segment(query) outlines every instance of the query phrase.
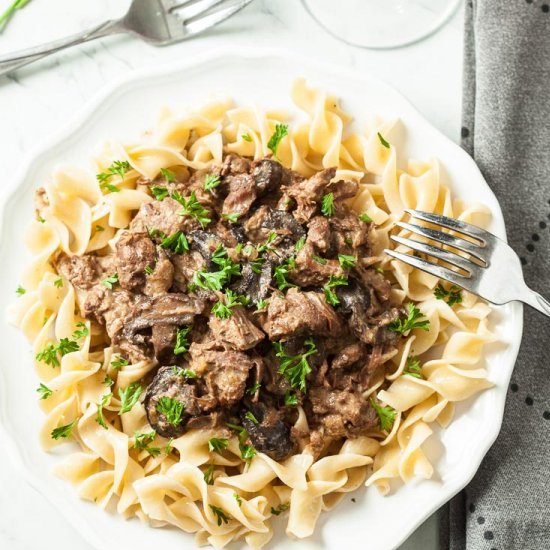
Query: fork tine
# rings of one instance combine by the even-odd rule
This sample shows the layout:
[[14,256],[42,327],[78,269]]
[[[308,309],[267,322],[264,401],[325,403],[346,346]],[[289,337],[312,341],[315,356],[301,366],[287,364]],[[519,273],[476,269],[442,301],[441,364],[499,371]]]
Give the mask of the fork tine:
[[398,252],[393,250],[385,249],[384,252],[393,257],[421,270],[437,277],[448,281],[461,287],[466,287],[469,277],[460,274],[447,268],[426,261],[411,255]]
[[429,228],[419,226],[405,222],[397,222],[396,225],[411,232],[439,242],[445,245],[451,246],[469,254],[485,264],[488,265],[488,263],[480,253],[481,247],[478,246],[470,242],[443,232]]
[[199,33],[220,23],[227,19],[248,5],[253,0],[241,0],[236,3],[226,8],[222,8],[194,20],[190,22],[186,22],[184,25],[188,35],[193,35]]
[[414,218],[433,223],[452,230],[457,231],[467,236],[481,241],[484,245],[489,234],[488,232],[480,228],[462,221],[444,216],[418,210],[408,209],[404,210]]
[[428,255],[444,261],[448,263],[464,270],[471,274],[476,268],[479,269],[477,265],[465,258],[456,254],[449,252],[437,247],[416,240],[403,238],[395,235],[391,235],[390,239],[398,243],[404,245],[411,249]]
[[176,15],[184,21],[186,21],[205,12],[211,8],[224,1],[225,0],[197,0],[190,5],[189,4],[189,0],[185,2],[180,2],[171,10],[172,14]]

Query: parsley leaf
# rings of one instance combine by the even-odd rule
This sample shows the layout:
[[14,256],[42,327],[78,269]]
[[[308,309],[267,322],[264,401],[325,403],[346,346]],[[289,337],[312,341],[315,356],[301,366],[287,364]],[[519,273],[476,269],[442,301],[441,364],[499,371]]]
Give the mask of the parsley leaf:
[[327,217],[333,216],[336,210],[334,203],[334,196],[332,192],[324,195],[322,201],[321,212]]
[[380,142],[384,147],[389,149],[390,147],[390,146],[389,142],[384,139],[384,138],[379,131],[377,134],[377,135]]
[[286,511],[290,508],[290,504],[286,503],[280,505],[276,508],[271,507],[271,513],[274,515],[279,516],[282,512]]
[[187,379],[196,379],[197,375],[194,371],[187,368],[178,367],[173,365],[172,369],[172,373],[177,376],[181,376]]
[[132,383],[125,389],[119,388],[119,391],[118,391],[121,402],[121,408],[119,411],[119,415],[129,412],[138,401],[143,389],[140,383],[136,381]]
[[348,285],[348,281],[346,277],[330,275],[328,283],[323,287],[324,294],[327,303],[333,306],[337,305],[340,303],[338,298],[336,294],[332,289],[338,286],[343,286]]
[[208,467],[204,472],[203,477],[205,482],[209,485],[213,485],[214,481],[213,475],[214,471],[214,465],[212,464],[208,466]]
[[246,134],[242,134],[241,137],[244,140],[248,142],[252,142],[252,138],[247,132]]
[[222,508],[209,504],[209,506],[212,511],[217,518],[217,525],[221,527],[222,523],[227,524],[231,518],[231,517],[227,515],[225,511]]
[[233,313],[230,309],[238,305],[245,305],[247,302],[247,298],[244,296],[240,296],[235,293],[232,290],[228,289],[225,294],[225,303],[220,300],[212,307],[212,312],[216,317],[224,319],[230,318]]
[[221,216],[222,218],[227,220],[231,222],[232,223],[237,223],[238,219],[240,218],[241,214],[237,213],[234,213],[224,214],[222,212]]
[[155,439],[156,435],[155,431],[140,433],[136,431],[134,434],[134,443],[133,447],[136,449],[144,450],[148,452],[151,456],[155,457],[159,455],[162,450],[158,447],[152,447],[147,445]]
[[406,361],[406,365],[403,372],[406,374],[419,379],[423,379],[424,378],[421,365],[419,359],[414,356],[409,356]]
[[49,397],[53,394],[52,390],[42,383],[41,382],[39,386],[36,391],[39,393],[41,401],[42,400],[46,399]]
[[416,328],[428,331],[430,327],[430,323],[428,319],[420,319],[424,316],[419,309],[410,302],[407,306],[407,318],[403,320],[399,318],[391,322],[388,326],[389,330],[403,334],[404,334],[411,330]]
[[304,342],[307,349],[304,353],[292,356],[285,353],[282,342],[273,342],[276,352],[276,356],[280,359],[278,372],[286,378],[293,388],[298,388],[305,393],[306,389],[306,377],[312,371],[307,358],[318,352],[315,343],[311,337]]
[[260,383],[255,383],[255,384],[246,390],[246,392],[248,395],[252,395],[256,394],[259,389],[260,389],[262,384]]
[[462,291],[460,287],[453,285],[447,291],[440,282],[438,284],[434,291],[434,296],[439,300],[444,300],[448,305],[452,307],[453,305],[462,303]]
[[62,338],[57,345],[52,343],[50,344],[36,355],[36,359],[53,367],[60,367],[59,355],[63,356],[69,353],[74,352],[79,350],[79,346],[78,343],[67,338]]
[[162,186],[153,186],[150,188],[152,193],[156,200],[161,201],[169,195],[169,192],[167,188]]
[[370,403],[372,407],[379,416],[380,426],[380,431],[387,431],[391,430],[396,414],[396,410],[389,406],[385,406],[379,405],[371,396]]
[[232,276],[238,276],[241,274],[240,269],[240,265],[228,258],[224,245],[219,245],[213,254],[211,260],[221,268],[218,272],[211,272],[202,270],[195,273],[189,287],[192,290],[198,287],[215,291],[221,291],[223,287],[230,282]]
[[239,440],[239,449],[241,453],[242,458],[249,463],[254,456],[256,455],[256,451],[252,445],[245,444],[248,437],[248,431],[243,427],[238,425],[227,423],[226,425],[230,428],[237,432]]
[[338,257],[339,262],[342,269],[352,268],[354,267],[357,260],[358,259],[354,256],[350,255],[339,254]]
[[280,290],[283,290],[287,288],[296,286],[296,285],[289,283],[286,278],[292,269],[293,270],[295,267],[295,259],[292,255],[286,262],[276,267],[274,271],[274,277],[276,281],[277,285]]
[[175,173],[170,170],[166,168],[161,168],[160,170],[161,174],[164,178],[167,183],[172,183],[175,181],[176,177]]
[[74,421],[66,425],[58,427],[53,429],[51,433],[51,438],[55,440],[62,438],[68,438],[71,434],[73,428],[77,420]]
[[102,382],[102,384],[108,386],[106,387],[110,387],[114,384],[114,380],[108,375],[107,374]]
[[210,452],[216,452],[220,453],[226,449],[227,449],[229,441],[227,438],[212,438],[208,440],[208,447]]
[[144,268],[144,270],[147,275],[151,275],[154,271],[154,266],[148,265]]
[[109,183],[110,178],[117,175],[123,180],[127,172],[131,170],[130,162],[124,161],[114,161],[108,168],[105,172],[97,174],[96,177],[100,184],[101,188],[106,189],[112,192],[118,192],[121,190],[113,185]]
[[268,149],[272,151],[274,157],[277,158],[277,153],[278,147],[281,141],[284,137],[288,135],[288,125],[284,124],[276,124],[275,130],[273,134],[270,138],[267,144]]
[[105,228],[104,227],[100,225],[96,225],[95,228],[96,232],[101,232],[105,231]]
[[367,223],[372,223],[373,221],[371,217],[366,213],[363,213],[358,216],[359,220],[360,220]]
[[73,332],[72,337],[75,340],[85,337],[89,335],[89,330],[87,326],[84,322],[80,322],[75,325],[79,328]]
[[327,260],[317,255],[312,255],[312,259],[321,265],[325,265],[327,264]]
[[221,183],[221,179],[219,175],[209,174],[207,174],[204,181],[204,189],[208,191],[210,191],[215,188],[219,186]]
[[243,506],[242,505],[242,499],[240,495],[236,493],[233,493],[233,497],[235,498],[237,502],[239,507]]
[[119,358],[111,361],[111,367],[116,370],[120,370],[123,366],[127,366],[129,365],[129,361],[120,355]]
[[244,416],[244,418],[250,421],[255,424],[259,424],[259,421],[251,411],[247,411]]
[[118,273],[114,273],[114,274],[110,276],[102,281],[102,284],[109,289],[112,290],[114,285],[115,285],[119,282]]
[[16,290],[16,294],[19,296],[21,296],[25,294],[26,293],[26,289],[19,285]]
[[256,304],[257,310],[261,310],[265,308],[266,307],[268,303],[267,300],[263,299],[260,299]]
[[289,391],[287,391],[284,396],[284,402],[286,406],[295,406],[298,404],[298,400],[296,394],[294,394]]
[[190,346],[189,339],[188,341],[188,336],[192,329],[192,326],[185,326],[177,330],[176,339],[176,344],[174,348],[174,355],[179,355],[187,352]]
[[167,236],[162,239],[160,246],[165,249],[169,249],[179,254],[189,251],[189,244],[187,239],[185,235],[182,231],[178,231],[171,235],[172,236]]
[[208,216],[208,210],[201,205],[196,196],[195,190],[193,191],[188,199],[183,198],[180,193],[176,191],[172,194],[172,198],[181,204],[183,208],[179,213],[180,215],[193,217],[197,220],[203,229],[212,221]]
[[295,243],[294,248],[295,252],[297,252],[298,253],[303,247],[305,243],[307,237],[303,236]]
[[105,429],[108,429],[108,427],[104,417],[103,410],[110,402],[112,397],[112,392],[108,392],[102,396],[100,403],[97,405],[98,409],[95,419],[96,422]]
[[53,283],[56,288],[59,288],[63,287],[63,279],[61,278],[59,278],[55,280],[54,283]]
[[182,402],[170,397],[162,396],[158,401],[156,407],[156,411],[163,415],[168,423],[174,426],[176,426],[181,423],[182,419],[182,415],[185,407]]

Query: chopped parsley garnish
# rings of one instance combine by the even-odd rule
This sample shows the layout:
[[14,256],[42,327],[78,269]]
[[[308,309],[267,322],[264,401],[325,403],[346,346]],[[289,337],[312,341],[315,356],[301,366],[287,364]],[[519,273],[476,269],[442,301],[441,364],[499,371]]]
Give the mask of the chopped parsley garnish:
[[416,378],[422,379],[424,378],[421,365],[419,359],[415,356],[409,356],[406,361],[406,365],[403,372],[406,374]]
[[56,344],[51,343],[36,355],[36,359],[53,367],[60,367],[59,356],[63,357],[65,355],[79,350],[79,346],[77,342],[67,338],[63,338]]
[[116,370],[120,370],[123,366],[127,366],[129,365],[129,361],[125,358],[119,355],[118,359],[115,359],[111,361],[111,367]]
[[304,341],[306,349],[304,353],[296,355],[287,355],[283,348],[282,342],[273,342],[276,351],[276,355],[279,359],[279,367],[278,372],[286,378],[293,388],[298,388],[305,393],[306,389],[306,377],[312,370],[308,361],[308,357],[318,352],[315,343],[311,337]]
[[247,411],[244,416],[244,418],[250,421],[255,424],[259,424],[259,421],[251,411]]
[[177,376],[181,376],[187,379],[196,379],[197,375],[194,371],[187,368],[178,367],[173,365],[172,369],[172,373]]
[[164,178],[167,183],[172,183],[175,181],[176,177],[175,173],[170,170],[166,168],[161,168],[160,170],[161,174]]
[[384,269],[379,266],[376,266],[374,269],[376,272],[383,275],[384,273]]
[[212,464],[208,466],[208,467],[204,472],[203,477],[205,482],[209,485],[213,485],[214,481],[213,475],[214,471],[214,465]]
[[330,275],[328,283],[323,287],[324,294],[327,303],[333,306],[337,305],[340,303],[338,298],[336,294],[333,289],[338,286],[343,286],[348,285],[348,280],[346,277]]
[[96,422],[105,429],[108,429],[108,427],[104,417],[103,410],[110,402],[112,397],[112,392],[108,392],[102,396],[100,403],[97,405],[98,409],[95,419]]
[[404,334],[413,329],[420,329],[428,331],[430,327],[430,321],[427,319],[423,319],[423,314],[414,304],[410,303],[407,306],[407,318],[403,319],[397,318],[388,325],[389,330],[403,334]]
[[318,263],[322,265],[326,265],[327,264],[327,260],[317,255],[312,255],[312,259]]
[[371,217],[366,213],[363,213],[358,216],[359,220],[360,220],[367,223],[372,223],[373,221]]
[[163,396],[158,400],[156,407],[156,411],[164,416],[167,422],[172,425],[176,426],[181,423],[182,419],[182,415],[185,407],[183,403],[177,400],[170,397]]
[[45,223],[46,219],[41,216],[38,216],[37,219],[37,221],[41,223]]
[[161,201],[165,199],[169,194],[169,192],[167,188],[162,186],[153,186],[150,188],[152,193],[156,200]]
[[284,402],[286,406],[295,406],[298,404],[298,400],[296,394],[292,393],[289,391],[287,391],[284,396]]
[[270,149],[276,159],[277,157],[277,153],[279,145],[281,141],[284,137],[288,135],[288,125],[284,124],[276,124],[275,130],[273,134],[270,138],[267,144],[268,149]]
[[245,461],[250,462],[252,458],[256,455],[256,451],[252,445],[245,444],[248,437],[248,431],[243,427],[238,425],[227,423],[227,427],[237,432],[239,440],[239,449],[241,453],[241,456]]
[[385,406],[379,405],[371,396],[370,403],[372,407],[379,416],[380,428],[381,431],[387,431],[391,430],[396,414],[396,410],[389,406]]
[[101,188],[106,189],[112,192],[118,192],[121,190],[113,185],[109,183],[110,178],[117,175],[123,180],[127,172],[131,170],[130,162],[124,161],[114,161],[108,168],[105,172],[97,174],[96,177],[100,184]]
[[154,266],[148,265],[147,265],[144,270],[147,275],[151,275],[154,271]]
[[185,235],[182,231],[178,231],[170,236],[166,236],[161,240],[160,246],[165,249],[169,249],[179,254],[189,251],[189,244],[187,239]]
[[307,237],[303,236],[295,243],[294,248],[295,252],[297,253],[302,249],[305,244],[306,238]]
[[51,433],[51,438],[55,440],[62,438],[68,438],[71,434],[76,421],[75,419],[74,421],[66,425],[61,426],[53,429]]
[[262,268],[266,260],[266,259],[261,257],[252,261],[250,265],[253,272],[257,274],[261,274]]
[[170,455],[174,446],[172,446],[173,440],[175,438],[171,437],[168,442],[166,446],[164,447],[164,451],[166,455]]
[[185,326],[177,330],[176,339],[176,344],[174,348],[174,355],[179,355],[187,352],[190,346],[190,343],[188,339],[188,336],[192,329],[192,326]]
[[121,408],[119,411],[119,415],[129,412],[138,401],[143,389],[140,383],[136,381],[132,383],[125,389],[119,388],[119,395],[121,402]]
[[265,308],[267,306],[268,302],[268,301],[264,299],[260,299],[256,304],[257,310],[261,310]]
[[114,384],[114,380],[107,374],[102,382],[102,384],[108,387],[110,387]]
[[204,230],[212,220],[208,216],[209,213],[207,209],[203,207],[196,197],[195,191],[193,191],[188,199],[183,198],[180,193],[176,191],[171,195],[173,199],[180,203],[183,207],[179,214],[183,216],[189,216],[195,218]]
[[61,278],[59,278],[55,280],[54,283],[53,283],[56,288],[59,288],[63,287],[63,279]]
[[243,506],[242,505],[242,499],[240,495],[236,493],[233,493],[233,496],[237,502],[239,507]]
[[212,308],[212,312],[216,317],[224,319],[230,318],[233,313],[230,309],[238,305],[245,305],[248,301],[246,297],[238,295],[234,292],[232,290],[228,289],[225,294],[225,303],[221,300],[216,303]]
[[162,450],[158,447],[152,447],[148,445],[155,439],[156,435],[155,431],[141,433],[137,432],[134,433],[134,443],[133,447],[136,449],[143,450],[147,451],[151,456],[155,457],[159,455]]
[[204,181],[204,189],[208,191],[210,191],[215,188],[219,186],[221,183],[221,179],[219,175],[209,174],[207,174]]
[[26,293],[26,289],[19,285],[15,291],[18,296],[21,296],[25,294]]
[[378,132],[377,135],[380,142],[384,147],[389,149],[390,147],[390,145],[388,141],[382,136],[380,132]]
[[248,142],[252,142],[252,138],[247,132],[246,134],[242,134],[241,137],[244,140]]
[[232,223],[237,223],[238,219],[240,218],[241,214],[237,213],[230,213],[228,214],[221,214],[221,217],[226,220],[230,221]]
[[272,231],[273,232],[270,232],[267,238],[265,243],[256,247],[258,254],[273,250],[271,246],[272,243],[277,239],[278,235],[276,232]]
[[452,307],[453,305],[462,303],[462,291],[460,287],[452,285],[447,291],[440,282],[438,284],[434,291],[434,296],[439,300],[444,300],[448,305]]
[[226,248],[220,244],[212,256],[212,262],[216,264],[221,268],[218,272],[211,272],[202,270],[195,273],[189,286],[192,291],[198,287],[215,291],[221,291],[224,286],[230,282],[232,276],[238,276],[241,274],[240,269],[240,265],[228,258]]
[[102,281],[102,284],[109,289],[112,290],[114,285],[115,285],[119,282],[118,273],[114,273],[114,274],[110,276]]
[[350,269],[354,267],[357,260],[356,256],[340,254],[338,256],[339,263],[343,270],[348,268]]
[[246,392],[248,395],[252,395],[256,394],[259,389],[260,389],[262,384],[260,383],[255,383],[255,384],[246,390]]
[[46,399],[49,397],[53,394],[52,390],[42,383],[40,383],[40,384],[36,391],[39,393],[41,401],[42,400]]
[[225,511],[222,508],[209,504],[209,506],[212,511],[217,518],[217,525],[221,527],[222,523],[227,524],[231,518],[231,517],[227,515]]
[[220,453],[227,449],[229,442],[228,438],[212,438],[208,440],[208,447],[210,452],[215,452]]
[[292,255],[286,262],[276,267],[274,271],[274,277],[276,281],[277,285],[280,290],[283,290],[287,288],[297,286],[288,282],[286,277],[287,277],[291,270],[295,269],[295,259]]
[[96,225],[95,228],[96,232],[101,232],[105,231],[105,228],[104,227],[100,225]]
[[79,340],[77,339],[83,338],[89,335],[89,330],[88,328],[84,322],[80,322],[75,325],[79,328],[78,329],[74,331],[72,337],[75,340]]
[[286,511],[290,508],[290,504],[286,503],[280,505],[276,508],[271,507],[271,513],[276,516],[278,516],[285,511]]
[[336,209],[334,203],[334,197],[333,192],[323,195],[322,202],[321,211],[326,217],[330,217],[334,215]]

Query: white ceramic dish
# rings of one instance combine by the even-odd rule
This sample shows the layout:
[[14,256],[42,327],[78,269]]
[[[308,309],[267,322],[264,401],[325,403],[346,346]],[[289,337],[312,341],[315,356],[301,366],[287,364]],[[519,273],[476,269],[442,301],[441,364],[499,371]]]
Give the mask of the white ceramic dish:
[[[342,98],[344,107],[360,123],[369,114],[400,118],[402,123],[391,135],[392,142],[397,145],[400,159],[437,157],[443,165],[443,177],[459,197],[488,204],[493,213],[492,231],[505,239],[504,223],[499,205],[472,159],[459,147],[426,122],[407,101],[391,88],[375,79],[298,57],[291,52],[271,51],[248,51],[227,49],[187,62],[138,72],[102,91],[71,123],[32,154],[19,173],[4,190],[0,213],[0,254],[4,267],[0,275],[0,310],[14,300],[20,271],[28,258],[21,245],[24,229],[33,214],[32,203],[33,190],[42,183],[57,163],[64,161],[86,163],[96,145],[109,138],[133,138],[152,125],[161,106],[183,107],[205,99],[211,94],[229,95],[240,103],[256,102],[267,107],[291,108],[290,89],[293,79],[302,76]],[[469,482],[500,429],[507,387],[515,361],[522,333],[522,306],[518,303],[495,309],[492,328],[501,343],[490,346],[486,358],[491,380],[495,387],[459,405],[455,419],[448,430],[438,431],[426,448],[436,467],[434,479],[397,487],[389,497],[380,497],[374,488],[360,490],[350,495],[333,511],[323,514],[313,537],[296,544],[302,550],[334,548],[388,550],[401,544],[419,524]],[[21,334],[2,319],[0,330],[0,427],[3,445],[26,479],[59,509],[88,542],[100,550],[110,547],[122,550],[133,550],[138,547],[163,547],[194,548],[193,536],[171,529],[152,529],[136,520],[126,522],[116,515],[104,513],[92,504],[79,500],[73,487],[53,476],[51,469],[59,459],[55,454],[45,454],[38,446],[37,433],[42,420],[36,401],[37,380],[33,371],[29,347]],[[284,520],[279,520],[278,531],[269,548],[282,548],[289,543],[282,532]]]

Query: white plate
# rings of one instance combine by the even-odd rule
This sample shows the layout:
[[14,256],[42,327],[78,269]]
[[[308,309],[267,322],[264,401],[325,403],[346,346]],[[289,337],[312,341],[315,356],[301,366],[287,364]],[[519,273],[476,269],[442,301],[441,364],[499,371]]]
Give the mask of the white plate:
[[[0,247],[3,268],[0,275],[0,307],[3,311],[15,298],[18,276],[29,256],[23,251],[22,238],[26,225],[33,215],[32,200],[33,192],[60,161],[87,163],[91,151],[106,138],[137,138],[141,132],[152,125],[161,106],[183,107],[205,99],[212,94],[229,95],[240,103],[256,102],[263,106],[291,108],[290,91],[292,81],[300,76],[342,98],[344,107],[359,123],[370,114],[399,118],[403,123],[390,134],[401,162],[410,157],[422,159],[439,158],[443,166],[442,177],[461,198],[485,203],[493,212],[492,231],[505,239],[504,223],[499,205],[472,159],[459,147],[430,125],[393,89],[373,78],[320,64],[312,59],[303,59],[290,52],[264,50],[252,52],[227,48],[187,62],[135,73],[100,93],[65,129],[36,151],[5,191],[2,201]],[[301,550],[336,548],[386,550],[399,546],[419,524],[469,482],[500,429],[507,387],[519,346],[522,330],[522,306],[517,303],[496,309],[492,316],[494,330],[501,343],[490,346],[486,359],[491,378],[495,387],[459,405],[455,419],[448,429],[437,432],[426,447],[435,464],[436,472],[432,480],[400,486],[388,497],[381,497],[374,488],[350,494],[334,511],[322,514],[314,536],[299,543]],[[171,529],[151,529],[137,520],[127,522],[113,514],[104,513],[92,504],[79,500],[73,487],[53,476],[51,469],[60,457],[42,452],[37,443],[37,433],[43,419],[36,403],[37,380],[33,371],[29,347],[21,334],[2,319],[0,329],[0,420],[3,444],[28,481],[56,506],[91,544],[100,549],[133,550],[137,548],[194,548],[193,536]],[[269,547],[282,548],[289,543],[282,533],[284,519],[280,517],[278,533]]]

